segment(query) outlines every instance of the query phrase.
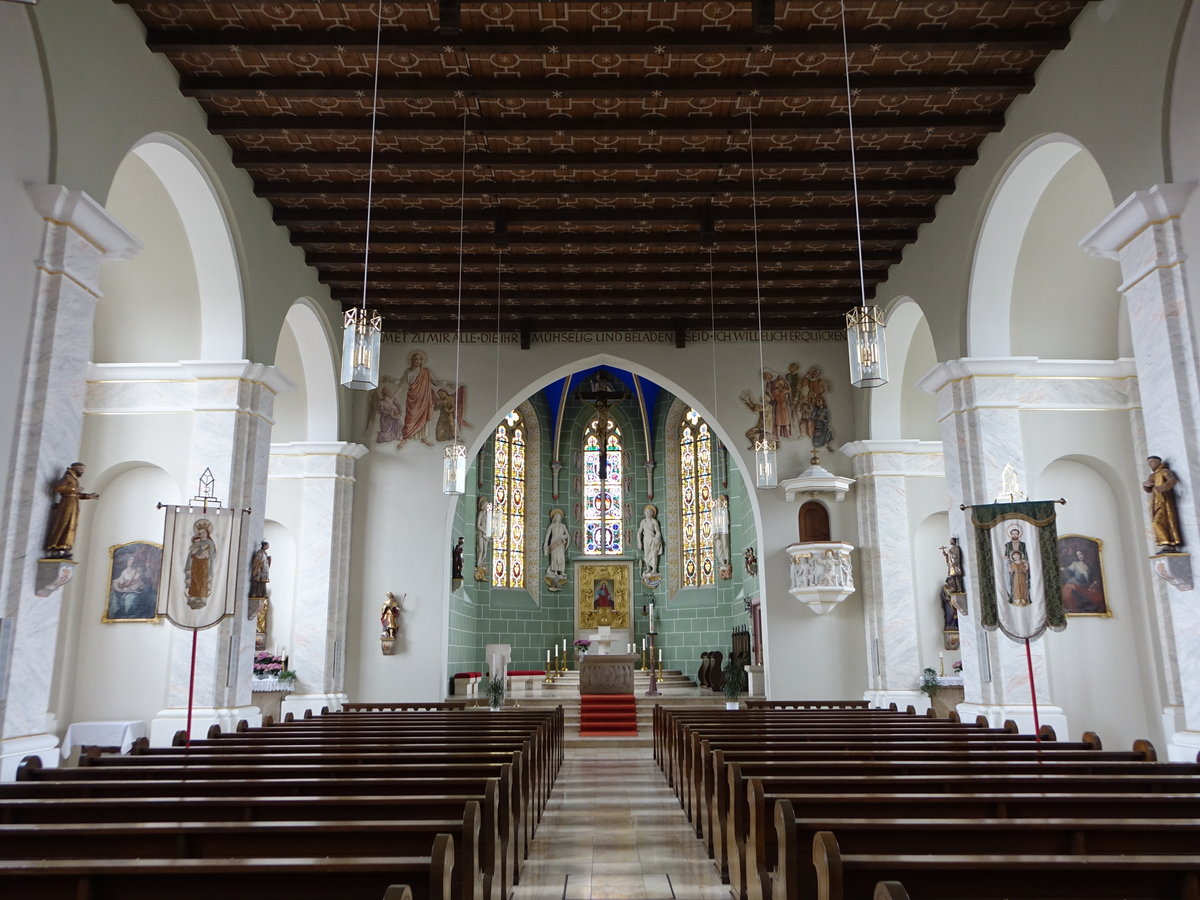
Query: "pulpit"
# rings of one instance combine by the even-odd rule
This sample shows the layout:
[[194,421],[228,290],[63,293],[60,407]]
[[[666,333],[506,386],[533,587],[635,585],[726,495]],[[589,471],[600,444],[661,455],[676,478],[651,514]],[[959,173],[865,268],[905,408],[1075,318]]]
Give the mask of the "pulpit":
[[637,656],[630,654],[613,654],[598,656],[587,654],[579,662],[580,686],[579,690],[581,695],[597,694],[632,694],[634,690],[634,674],[638,661]]

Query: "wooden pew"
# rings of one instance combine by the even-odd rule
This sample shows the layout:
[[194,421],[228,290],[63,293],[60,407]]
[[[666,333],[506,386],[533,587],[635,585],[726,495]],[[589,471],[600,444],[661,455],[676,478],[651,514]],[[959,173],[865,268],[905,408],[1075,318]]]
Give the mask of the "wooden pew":
[[387,892],[388,899],[405,895],[398,885],[408,886],[413,900],[454,900],[451,887],[453,842],[449,835],[441,835],[429,856],[407,857],[296,858],[292,859],[254,858],[210,860],[172,859],[89,859],[0,860],[0,895],[43,900],[116,900],[210,900],[214,897],[281,897],[290,900],[377,900]]
[[761,884],[762,873],[774,866],[774,856],[768,843],[775,833],[773,818],[775,801],[767,798],[782,793],[794,795],[802,804],[805,794],[836,794],[847,798],[859,793],[917,794],[921,793],[1030,792],[1109,794],[1132,793],[1145,794],[1200,791],[1200,768],[1193,764],[1129,763],[1127,772],[1112,771],[1102,774],[1088,772],[1088,764],[1066,763],[1014,763],[976,768],[973,764],[932,764],[927,774],[825,775],[760,775],[747,780],[756,787],[750,791],[738,764],[730,764],[730,810],[726,820],[726,860],[731,887],[737,897],[748,897],[752,880]]
[[480,805],[469,801],[460,820],[451,819],[420,821],[366,820],[270,822],[185,822],[0,825],[0,859],[124,859],[128,857],[162,859],[218,859],[251,856],[268,858],[389,856],[416,857],[430,855],[440,833],[453,837],[453,870],[451,884],[456,900],[483,900],[484,882],[479,853]]
[[797,820],[790,802],[780,800],[775,807],[775,822],[781,849],[778,868],[760,896],[780,899],[816,896],[818,885],[816,871],[807,854],[819,832],[833,832],[842,853],[903,854],[978,854],[982,853],[1070,855],[1127,854],[1194,854],[1200,846],[1200,820],[1122,819],[1091,819],[1059,818],[1027,820],[970,818],[886,820],[831,818]]
[[1122,855],[993,854],[899,855],[841,854],[834,834],[822,831],[814,839],[812,853],[819,887],[816,896],[820,900],[873,896],[879,881],[899,882],[917,898],[971,898],[1086,897],[1096,900],[1133,900],[1137,898],[1168,898],[1178,900],[1200,896],[1200,854]]
[[421,820],[463,816],[466,803],[477,802],[481,809],[480,857],[485,893],[499,900],[509,895],[519,874],[511,811],[499,803],[507,788],[502,778],[310,778],[257,779],[249,782],[218,778],[190,780],[183,784],[173,780],[124,780],[37,777],[44,773],[73,770],[40,770],[35,757],[27,759],[18,771],[18,782],[0,785],[0,823],[64,823],[154,821],[277,821],[389,819]]

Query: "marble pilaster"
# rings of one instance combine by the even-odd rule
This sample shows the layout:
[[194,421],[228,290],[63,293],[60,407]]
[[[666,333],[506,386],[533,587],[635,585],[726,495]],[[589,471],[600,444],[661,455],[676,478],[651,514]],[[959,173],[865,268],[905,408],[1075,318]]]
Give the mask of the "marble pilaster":
[[[1032,730],[1033,714],[1025,647],[994,631],[985,631],[979,626],[976,581],[970,574],[978,569],[970,510],[960,511],[959,505],[992,503],[1000,492],[1004,467],[1011,464],[1021,487],[1028,486],[1021,412],[1025,410],[1134,410],[1139,402],[1131,361],[1043,360],[1031,357],[969,358],[941,363],[918,381],[918,386],[937,397],[943,436],[943,448],[952,530],[969,537],[962,541],[966,564],[967,614],[959,616],[965,699],[959,710],[965,722],[981,714],[996,725],[1013,718],[1024,731]],[[1060,735],[1068,733],[1065,714],[1051,702],[1047,674],[1045,640],[1031,643],[1040,724],[1051,724]]]
[[941,447],[937,442],[913,441],[859,441],[845,444],[840,451],[853,460],[860,539],[859,581],[861,585],[867,646],[868,688],[864,696],[876,706],[886,707],[894,701],[901,710],[911,704],[921,710],[928,706],[926,697],[915,687],[920,668],[919,641],[913,579],[912,538],[907,498],[909,478],[942,478]]
[[[1196,184],[1161,184],[1132,194],[1080,243],[1092,255],[1116,260],[1120,264],[1139,387],[1147,401],[1143,407],[1144,441],[1149,452],[1164,458],[1181,481],[1175,493],[1185,550],[1194,556],[1200,544],[1200,449],[1195,438],[1200,429],[1200,363],[1197,359],[1196,334],[1183,263],[1187,256],[1180,219]],[[1161,665],[1170,705],[1163,713],[1168,735],[1168,757],[1173,760],[1194,760],[1200,747],[1200,610],[1195,591],[1156,578],[1158,618],[1168,632],[1161,644]],[[1147,555],[1155,553],[1147,508],[1143,508]],[[1178,698],[1170,696],[1177,686]]]
[[351,443],[295,442],[271,446],[269,478],[273,481],[292,481],[300,494],[297,543],[297,565],[292,613],[292,631],[287,643],[291,667],[298,673],[297,690],[281,702],[281,714],[290,712],[299,717],[310,708],[315,714],[324,706],[338,710],[344,701],[344,665],[349,593],[349,558],[355,462],[367,453],[367,447]]
[[[262,532],[274,397],[294,386],[280,371],[270,366],[238,360],[234,361],[190,361],[179,364],[191,385],[192,444],[189,450],[185,486],[191,495],[206,467],[214,475],[217,498],[231,508],[248,508],[252,510],[243,532],[243,561],[248,561],[254,545]],[[197,633],[194,709],[205,712],[193,716],[192,736],[202,736],[214,721],[224,727],[242,717],[255,721],[259,711],[251,705],[251,684],[255,623],[246,616],[249,575],[249,562],[239,567],[236,614],[217,626]],[[168,664],[168,706],[157,715],[151,724],[151,743],[169,741],[186,711],[191,663],[192,633],[173,629]]]
[[0,690],[0,780],[10,779],[21,756],[36,752],[48,766],[56,764],[57,726],[51,706],[52,681],[57,667],[62,590],[45,597],[36,596],[35,580],[52,498],[48,489],[76,459],[81,444],[83,398],[102,263],[132,257],[142,245],[87,194],[56,185],[29,186],[30,201],[44,220],[42,247],[37,261],[36,295],[23,383],[20,391],[12,469],[5,475],[14,487],[11,504],[0,515],[0,682],[7,685],[13,673],[20,673],[20,691]]

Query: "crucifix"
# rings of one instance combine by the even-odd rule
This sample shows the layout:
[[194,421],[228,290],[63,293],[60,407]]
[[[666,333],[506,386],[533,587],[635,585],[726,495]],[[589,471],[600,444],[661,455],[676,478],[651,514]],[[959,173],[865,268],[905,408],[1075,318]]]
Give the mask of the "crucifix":
[[598,412],[600,425],[599,476],[602,482],[607,478],[607,464],[608,430],[612,422],[606,411],[630,397],[630,391],[622,385],[615,382],[612,376],[604,368],[599,368],[584,379],[579,388],[577,394],[579,400],[593,407]]

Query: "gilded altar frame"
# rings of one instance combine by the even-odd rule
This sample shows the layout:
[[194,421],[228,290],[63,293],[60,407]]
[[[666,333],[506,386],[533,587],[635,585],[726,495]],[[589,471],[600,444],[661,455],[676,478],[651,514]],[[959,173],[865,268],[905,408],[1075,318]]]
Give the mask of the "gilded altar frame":
[[[603,626],[621,629],[631,628],[630,606],[631,602],[632,561],[614,561],[601,564],[583,563],[577,564],[576,573],[577,595],[577,620],[579,629],[593,629]],[[612,602],[612,607],[596,606],[606,590]]]

